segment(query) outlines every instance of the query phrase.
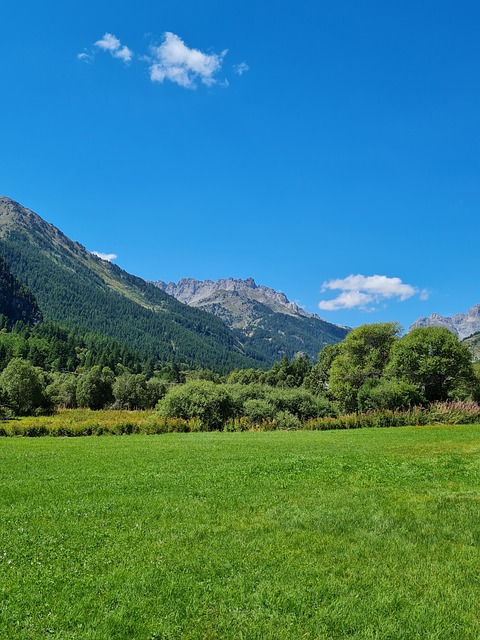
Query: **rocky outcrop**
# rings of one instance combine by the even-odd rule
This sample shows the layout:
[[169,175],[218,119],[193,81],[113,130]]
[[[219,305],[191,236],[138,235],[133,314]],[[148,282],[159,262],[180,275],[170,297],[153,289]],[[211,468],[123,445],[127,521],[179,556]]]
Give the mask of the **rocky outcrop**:
[[460,339],[466,338],[480,331],[480,303],[469,309],[466,313],[462,313],[456,314],[450,317],[445,317],[438,314],[434,313],[427,317],[419,319],[412,324],[409,330],[419,327],[438,326],[445,327],[457,334]]
[[305,311],[294,302],[290,302],[284,293],[276,291],[263,285],[257,285],[253,278],[241,279],[228,278],[214,281],[208,280],[201,281],[191,278],[182,278],[177,283],[171,282],[167,284],[160,280],[153,283],[159,288],[183,302],[192,306],[204,306],[216,304],[217,298],[225,302],[228,297],[253,301],[263,304],[276,313],[283,313],[289,315],[303,317],[319,317]]

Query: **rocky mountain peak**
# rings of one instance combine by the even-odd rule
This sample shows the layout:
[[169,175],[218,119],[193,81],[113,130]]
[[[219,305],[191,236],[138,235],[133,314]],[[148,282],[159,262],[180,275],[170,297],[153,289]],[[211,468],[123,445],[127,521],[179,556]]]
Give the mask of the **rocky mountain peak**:
[[456,314],[450,317],[446,317],[442,316],[437,313],[432,313],[430,316],[418,319],[411,325],[410,330],[418,327],[437,326],[442,326],[447,328],[457,334],[460,339],[466,338],[480,331],[480,303],[472,307],[465,313]]
[[285,294],[263,285],[257,285],[253,278],[239,279],[231,277],[214,281],[206,279],[202,281],[191,278],[182,278],[177,283],[171,282],[167,284],[161,280],[154,282],[156,286],[184,303],[194,306],[199,306],[206,301],[223,292],[240,295],[265,305],[273,311],[290,315],[305,317],[318,317],[314,314],[311,314],[305,311],[294,302],[290,302]]

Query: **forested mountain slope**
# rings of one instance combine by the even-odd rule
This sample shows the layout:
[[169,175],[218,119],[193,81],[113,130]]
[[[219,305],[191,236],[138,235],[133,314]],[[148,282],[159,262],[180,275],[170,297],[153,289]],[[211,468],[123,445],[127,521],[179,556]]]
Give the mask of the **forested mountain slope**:
[[480,362],[480,331],[474,334],[463,340],[464,344],[466,344],[472,353],[472,358],[474,362]]
[[42,320],[42,316],[34,296],[28,289],[13,276],[6,261],[0,257],[0,315],[2,325],[9,327],[13,325],[16,321],[21,321],[27,324],[34,325]]
[[188,307],[149,283],[126,272],[117,266],[92,255],[80,244],[72,241],[54,226],[18,203],[6,197],[0,197],[0,254],[7,262],[13,274],[32,291],[45,318],[115,338],[140,354],[164,361],[174,361],[191,366],[202,366],[225,371],[237,367],[268,366],[270,362],[249,345],[245,343],[219,319],[199,309]]

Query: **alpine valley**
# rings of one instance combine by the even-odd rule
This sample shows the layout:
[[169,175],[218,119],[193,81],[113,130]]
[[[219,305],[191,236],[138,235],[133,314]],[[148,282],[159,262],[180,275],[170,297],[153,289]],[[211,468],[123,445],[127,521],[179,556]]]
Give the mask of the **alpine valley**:
[[220,318],[240,335],[243,343],[260,352],[267,361],[276,360],[283,354],[290,358],[299,352],[315,357],[325,344],[333,344],[342,340],[348,331],[347,327],[331,324],[316,315],[305,311],[295,303],[289,301],[284,294],[262,285],[257,285],[252,278],[242,280],[233,278],[201,281],[190,278],[183,278],[177,283],[158,281],[153,284],[180,301],[194,307],[202,309]]
[[346,336],[348,328],[329,323],[289,302],[283,294],[255,284],[253,280],[222,280],[215,283],[183,279],[178,284],[150,283],[93,254],[32,211],[7,197],[0,197],[0,263],[2,292],[0,312],[10,324],[21,318],[34,326],[43,323],[55,323],[67,330],[109,341],[131,357],[195,368],[204,367],[220,372],[251,367],[267,369],[284,355],[290,358],[299,352],[314,357],[327,344],[335,344]]

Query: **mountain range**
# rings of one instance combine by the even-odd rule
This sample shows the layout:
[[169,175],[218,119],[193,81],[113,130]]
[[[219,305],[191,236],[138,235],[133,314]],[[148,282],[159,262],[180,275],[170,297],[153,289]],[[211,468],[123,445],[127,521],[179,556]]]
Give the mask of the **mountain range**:
[[[210,306],[205,300],[200,304],[185,304],[162,288],[126,272],[116,265],[96,256],[35,213],[9,198],[0,196],[0,254],[16,282],[31,293],[45,319],[115,339],[140,355],[162,362],[173,362],[190,367],[205,367],[220,371],[252,367],[267,368],[283,355],[293,356],[298,350],[315,357],[324,345],[341,341],[348,329],[330,324],[290,303],[284,295],[250,281],[235,281],[240,305],[224,304],[224,311],[212,312],[219,303],[220,289],[216,290],[217,302]],[[239,308],[249,308],[248,317],[242,322]],[[247,289],[251,292],[250,300],[246,294]]]
[[[338,343],[347,335],[348,328],[330,323],[303,309],[280,292],[256,283],[252,277],[244,280],[231,278],[214,281],[183,278],[176,283],[148,282],[93,254],[35,213],[9,198],[0,196],[0,327],[7,328],[19,320],[36,327],[44,320],[56,322],[92,344],[107,345],[110,353],[123,353],[129,362],[175,363],[187,367],[205,367],[222,373],[237,368],[268,368],[285,354],[289,359],[300,352],[315,358],[325,345]],[[480,304],[448,318],[436,314],[417,320],[410,328],[429,326],[445,326],[466,341],[476,360],[480,359]]]
[[459,313],[449,317],[445,317],[438,314],[434,313],[427,317],[421,318],[417,320],[411,325],[410,330],[417,327],[438,326],[445,327],[457,334],[460,339],[467,338],[475,333],[480,332],[480,303],[469,309],[466,313]]
[[243,342],[261,351],[267,359],[277,359],[284,354],[291,358],[298,352],[314,357],[327,344],[333,344],[342,340],[348,332],[348,328],[330,323],[322,319],[315,314],[309,313],[287,298],[284,293],[276,291],[263,285],[257,285],[253,278],[241,279],[228,278],[214,281],[208,280],[201,281],[191,278],[183,278],[177,282],[166,283],[160,280],[153,283],[158,287],[187,305],[202,309],[220,318],[230,327],[239,333]]

